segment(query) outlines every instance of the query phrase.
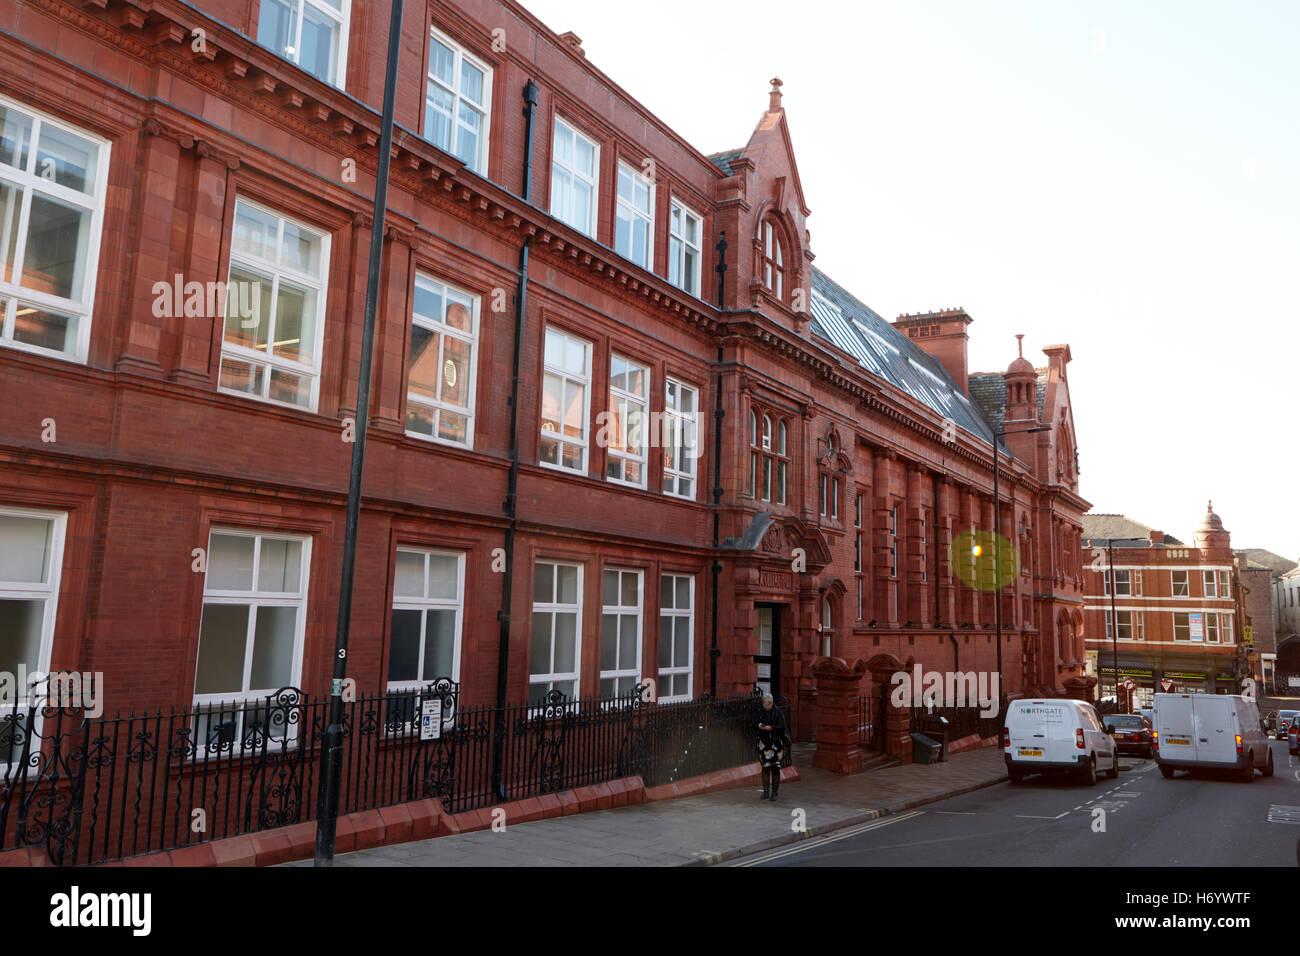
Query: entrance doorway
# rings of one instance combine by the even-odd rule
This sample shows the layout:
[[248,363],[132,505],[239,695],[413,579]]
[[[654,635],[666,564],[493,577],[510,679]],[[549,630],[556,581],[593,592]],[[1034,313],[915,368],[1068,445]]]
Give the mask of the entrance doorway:
[[758,604],[756,608],[758,615],[758,625],[757,629],[758,643],[757,652],[753,657],[756,667],[756,684],[764,694],[770,694],[775,698],[779,698],[780,678],[780,605]]

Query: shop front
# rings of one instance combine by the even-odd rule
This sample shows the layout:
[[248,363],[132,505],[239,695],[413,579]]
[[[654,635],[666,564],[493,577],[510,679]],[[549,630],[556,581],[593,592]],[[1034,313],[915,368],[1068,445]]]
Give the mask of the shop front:
[[[1154,694],[1157,688],[1153,667],[1136,662],[1127,663],[1121,658],[1119,664],[1119,679],[1122,684],[1126,680],[1132,680],[1135,685],[1133,690],[1132,707],[1137,708],[1151,707]],[[1110,663],[1102,663],[1099,668],[1098,694],[1101,699],[1114,698],[1116,693],[1115,666]]]

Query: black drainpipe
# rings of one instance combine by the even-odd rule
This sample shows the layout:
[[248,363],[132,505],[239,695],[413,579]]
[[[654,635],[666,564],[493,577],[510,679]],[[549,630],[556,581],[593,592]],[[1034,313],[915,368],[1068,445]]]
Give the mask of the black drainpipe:
[[[720,507],[723,490],[721,486],[722,422],[725,415],[722,397],[722,366],[724,358],[724,349],[720,343],[717,354],[717,373],[715,379],[714,443],[715,447],[714,470],[712,540],[713,554],[711,570],[712,575],[710,665],[710,698],[717,699],[717,661],[720,655],[718,643],[719,576],[722,569],[718,556],[720,525]],[[720,258],[715,269],[718,275],[717,306],[721,312],[724,306],[724,278],[727,267],[724,255],[728,245],[723,231],[715,248]]]
[[[509,520],[504,541],[505,562],[501,608],[498,614],[499,625],[498,672],[496,703],[497,711],[497,731],[494,735],[493,786],[499,797],[505,797],[502,779],[503,737],[502,710],[505,706],[507,694],[510,628],[514,565],[514,548],[517,529],[517,491],[519,471],[518,411],[522,346],[525,327],[529,256],[531,237],[524,239],[519,258],[519,281],[517,290],[511,392],[508,402],[510,409],[510,445],[507,496],[502,508]],[[524,108],[522,112],[526,121],[525,148],[521,199],[528,203],[530,196],[534,114],[538,99],[538,87],[530,78],[523,90]]]
[[[935,572],[932,578],[934,591],[935,623],[936,628],[942,627],[941,614],[942,607],[940,583],[938,576],[939,557],[937,548],[938,532],[940,525],[940,491],[941,479],[938,474],[932,473],[932,527],[927,526],[927,563],[929,563],[930,551],[934,554],[933,568]],[[952,622],[948,622],[949,631],[948,636],[954,647],[954,673],[960,672],[959,645],[952,630]]]

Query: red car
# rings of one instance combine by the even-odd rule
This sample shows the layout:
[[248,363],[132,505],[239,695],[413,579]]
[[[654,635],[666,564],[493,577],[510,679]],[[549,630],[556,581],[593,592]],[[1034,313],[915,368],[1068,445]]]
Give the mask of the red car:
[[1137,754],[1150,760],[1153,756],[1153,726],[1142,714],[1115,714],[1103,718],[1109,730],[1113,727],[1113,736],[1118,754]]

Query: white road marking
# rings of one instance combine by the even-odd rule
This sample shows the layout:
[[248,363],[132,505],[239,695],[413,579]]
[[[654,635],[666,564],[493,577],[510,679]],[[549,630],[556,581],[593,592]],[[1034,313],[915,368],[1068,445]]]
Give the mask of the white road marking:
[[1300,807],[1281,805],[1271,805],[1269,811],[1268,818],[1268,822],[1273,823],[1300,825]]
[[924,811],[915,810],[867,822],[828,836],[809,839],[795,846],[772,852],[733,864],[736,867],[748,867],[819,847],[858,835],[862,833],[923,815]]
[[[1054,816],[1024,815],[1016,815],[1018,818],[1052,820],[1059,820],[1073,811],[1068,810],[1058,815]],[[1082,807],[1076,807],[1074,810],[1082,809]]]

